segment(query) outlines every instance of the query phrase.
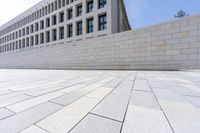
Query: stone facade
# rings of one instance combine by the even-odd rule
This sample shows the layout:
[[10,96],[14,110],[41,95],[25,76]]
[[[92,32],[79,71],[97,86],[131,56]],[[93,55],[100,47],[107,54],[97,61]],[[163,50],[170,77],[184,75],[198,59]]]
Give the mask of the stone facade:
[[182,19],[179,19],[164,23],[159,24],[136,30],[113,34],[105,36],[92,39],[88,39],[80,41],[73,41],[69,43],[46,45],[34,48],[18,51],[12,52],[9,54],[0,54],[0,68],[45,68],[68,69],[135,69],[166,70],[191,69],[200,69],[200,15],[195,15],[197,16],[186,17]]

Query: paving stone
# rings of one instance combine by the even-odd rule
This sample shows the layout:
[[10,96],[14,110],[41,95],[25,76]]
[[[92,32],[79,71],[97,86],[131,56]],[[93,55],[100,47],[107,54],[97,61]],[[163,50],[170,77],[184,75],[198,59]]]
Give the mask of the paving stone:
[[151,91],[151,89],[148,84],[146,80],[136,79],[134,86],[134,90],[147,91]]
[[124,124],[123,128],[122,129],[122,133],[173,133],[173,132],[170,127],[162,111],[158,110],[151,109],[137,106],[131,105],[130,105],[128,109]]
[[1,91],[0,89],[0,95],[3,95],[8,94],[12,92],[14,91],[9,90],[5,90]]
[[1,133],[17,133],[30,126],[36,122],[44,118],[58,110],[62,108],[62,106],[56,104],[50,103],[47,102],[35,107],[25,111],[12,116],[0,121],[0,125]]
[[0,120],[1,120],[10,116],[14,114],[14,113],[9,110],[5,108],[0,108]]
[[22,101],[27,100],[31,98],[30,96],[25,95],[21,94],[23,95],[19,95],[11,97],[10,96],[7,98],[0,98],[0,107],[6,106],[17,103]]
[[69,93],[76,90],[80,89],[84,87],[86,87],[86,85],[79,84],[77,85],[76,85],[69,87],[66,88],[59,91],[66,93]]
[[164,100],[169,101],[180,102],[187,103],[187,101],[184,97],[174,93],[174,92],[169,90],[163,89],[154,89],[154,92],[158,100]]
[[122,123],[115,121],[105,118],[90,114],[88,114],[72,131],[69,132],[72,133],[120,133],[120,131]]
[[64,95],[64,93],[60,92],[52,92],[54,93],[50,93],[46,95],[45,95],[30,99],[31,100],[27,100],[22,102],[20,102],[6,107],[9,109],[17,113],[28,109],[38,105],[42,103],[46,102],[57,97]]
[[172,126],[173,130],[174,128],[175,133],[199,133],[200,129],[200,111],[194,106],[190,104],[178,102],[167,101],[159,100],[160,105],[161,103],[162,108],[164,111],[169,121]]
[[130,105],[134,105],[143,107],[147,108],[160,110],[160,107],[154,96],[152,92],[137,91],[133,91],[132,94],[130,102]]
[[18,133],[49,133],[47,132],[44,130],[43,130],[40,128],[34,125],[32,126],[31,126],[28,128]]
[[45,89],[44,88],[40,88],[36,90],[29,90],[24,93],[32,96],[38,96],[49,93],[59,90],[63,89],[67,87],[72,87],[70,86],[76,85],[83,82],[79,81],[77,81],[75,82],[62,83],[57,85],[54,84],[54,86],[49,87]]
[[51,101],[55,103],[62,104],[60,105],[65,105],[65,106],[75,101],[84,96],[88,94],[92,91],[93,91],[102,85],[100,84],[95,83],[95,84],[90,85],[82,88],[78,90],[73,91],[70,93],[68,93],[64,95],[59,97],[52,100]]
[[114,88],[123,80],[121,79],[115,79],[111,81],[104,85],[102,86],[107,87]]
[[80,121],[85,117],[90,110],[95,107],[95,105],[99,103],[107,94],[103,93],[101,93],[101,99],[92,98],[86,97],[88,96],[79,99],[79,100],[67,106],[61,110],[55,113],[48,117],[37,123],[38,126],[43,128],[50,132],[57,133],[64,133],[68,132]]
[[133,84],[133,82],[131,81],[124,81],[110,94],[97,106],[92,111],[92,113],[107,117],[115,120],[122,121],[124,121],[123,120],[126,110],[129,100]]
[[189,100],[189,102],[195,106],[200,109],[200,97],[196,97],[186,96],[187,100]]

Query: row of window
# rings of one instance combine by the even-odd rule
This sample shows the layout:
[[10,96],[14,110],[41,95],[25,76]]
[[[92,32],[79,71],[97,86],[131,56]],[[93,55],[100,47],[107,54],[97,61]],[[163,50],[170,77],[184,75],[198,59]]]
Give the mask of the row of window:
[[[12,31],[29,23],[31,23],[31,22],[40,18],[65,6],[70,4],[71,3],[78,0],[55,0],[55,1],[42,8],[31,14],[8,27],[1,31],[0,32],[0,36],[4,35],[10,32],[11,31]],[[88,0],[86,4],[87,6],[87,13],[91,12],[93,9],[93,0]],[[107,1],[108,0],[98,0],[98,7],[99,9],[104,7],[106,5]],[[77,16],[81,15],[82,13],[82,5],[78,5],[80,6],[77,6]],[[71,14],[72,16],[72,11]]]
[[[33,34],[31,33],[38,32],[40,30],[44,30],[42,29],[50,27],[50,17],[46,18],[45,21],[43,20],[39,21],[41,22],[36,22],[36,23],[26,27],[27,28],[20,29],[20,30],[13,33],[2,38],[0,38],[0,44],[1,44],[11,41],[15,39],[17,39],[21,37],[24,37],[26,35]],[[106,28],[103,26],[105,26],[107,22],[106,18],[107,18],[106,14],[102,14],[104,15],[99,15],[99,28],[97,29],[101,30]],[[59,23],[65,22],[64,21],[64,12],[60,12],[59,15]],[[53,15],[51,18],[52,22],[52,25],[56,25],[57,23],[57,15]],[[93,25],[93,17],[92,19],[88,19],[89,25]],[[92,31],[92,30],[91,26],[87,26],[89,27],[89,31],[87,33],[93,32]],[[78,25],[82,25],[83,24],[79,22]],[[76,26],[79,27],[81,26]]]
[[[64,26],[62,26],[58,28],[58,31],[59,33],[57,37],[57,30],[56,28],[51,30],[49,30],[45,32],[21,39],[17,41],[4,45],[0,46],[0,53],[21,49],[27,47],[28,47],[45,43],[45,42],[48,43],[51,41],[61,40],[65,38],[65,30]],[[107,27],[107,23],[106,14],[104,14],[99,16],[99,30],[105,30]],[[94,25],[93,18],[88,18],[86,22],[87,30],[86,32],[88,33],[92,33],[94,30]],[[82,21],[80,21],[76,23],[76,34],[77,36],[82,35],[83,31],[83,25]],[[68,24],[66,30],[67,38],[71,38],[73,35],[73,24]]]

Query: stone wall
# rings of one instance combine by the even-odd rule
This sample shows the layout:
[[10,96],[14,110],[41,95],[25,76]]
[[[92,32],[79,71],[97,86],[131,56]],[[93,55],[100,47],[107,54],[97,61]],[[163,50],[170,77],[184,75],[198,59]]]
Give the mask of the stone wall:
[[114,34],[110,35],[82,41],[76,41],[68,43],[54,45],[48,46],[44,46],[26,49],[22,51],[17,51],[4,54],[0,54],[0,68],[38,68],[83,69],[134,69],[167,70],[190,69],[200,69],[200,15],[198,15],[176,20],[151,26],[137,30]]

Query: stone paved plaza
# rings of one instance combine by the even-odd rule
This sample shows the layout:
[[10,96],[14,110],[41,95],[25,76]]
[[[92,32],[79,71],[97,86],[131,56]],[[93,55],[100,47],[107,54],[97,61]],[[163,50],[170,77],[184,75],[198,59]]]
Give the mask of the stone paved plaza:
[[87,133],[200,133],[200,71],[83,71],[61,70],[2,70],[0,72],[0,133]]

